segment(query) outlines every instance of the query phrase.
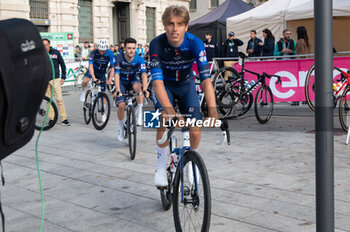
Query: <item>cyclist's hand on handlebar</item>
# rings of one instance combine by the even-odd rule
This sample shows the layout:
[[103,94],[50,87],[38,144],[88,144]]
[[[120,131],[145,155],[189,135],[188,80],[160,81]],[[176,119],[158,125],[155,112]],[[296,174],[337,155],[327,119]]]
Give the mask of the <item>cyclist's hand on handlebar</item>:
[[114,98],[122,96],[121,95],[121,94],[120,90],[117,90],[113,95]]
[[150,95],[148,91],[147,90],[143,90],[143,93],[146,98],[149,98]]
[[112,84],[112,80],[108,79],[106,82],[107,85],[111,85]]

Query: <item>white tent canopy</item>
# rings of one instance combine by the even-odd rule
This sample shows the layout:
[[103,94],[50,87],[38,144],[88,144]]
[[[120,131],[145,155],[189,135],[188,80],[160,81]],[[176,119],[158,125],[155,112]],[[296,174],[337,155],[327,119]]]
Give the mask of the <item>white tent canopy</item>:
[[227,32],[234,31],[237,38],[241,39],[245,44],[243,45],[244,49],[250,37],[250,31],[254,29],[258,32],[258,37],[262,38],[262,30],[266,28],[270,29],[277,39],[282,36],[282,32],[285,27],[285,14],[287,10],[293,8],[309,1],[310,0],[269,0],[269,1],[253,9],[238,15],[226,19]]

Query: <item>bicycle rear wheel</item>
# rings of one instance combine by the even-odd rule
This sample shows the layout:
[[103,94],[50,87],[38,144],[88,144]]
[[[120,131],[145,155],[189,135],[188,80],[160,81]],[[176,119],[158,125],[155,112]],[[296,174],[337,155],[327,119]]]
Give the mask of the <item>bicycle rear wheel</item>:
[[[173,201],[173,212],[176,231],[209,231],[211,215],[211,196],[209,179],[206,167],[203,160],[197,152],[190,150],[185,152],[183,159],[183,174],[180,170],[181,168],[179,164],[175,176],[173,194],[174,194]],[[183,202],[182,199],[182,192],[183,194]]]
[[86,94],[84,104],[83,106],[84,120],[86,124],[89,124],[91,120],[92,105],[93,105],[92,99],[92,95],[91,90],[88,90]]
[[307,103],[311,110],[315,111],[315,104],[314,100],[315,94],[315,78],[314,73],[315,65],[313,64],[308,71],[306,76],[304,89],[305,91],[305,95]]
[[135,112],[133,107],[131,106],[130,105],[127,109],[127,127],[129,150],[131,160],[133,160],[135,159],[136,149],[136,130],[137,132],[136,123]]
[[[51,106],[50,103],[50,98],[46,96],[44,96],[42,101],[37,111],[35,125],[35,129],[40,130],[42,126],[43,126],[43,130],[48,130],[52,128],[56,123],[58,119],[58,110],[56,104],[52,101]],[[47,112],[49,105],[50,107],[49,111],[54,113],[53,117],[51,120],[48,116],[47,118],[44,125],[43,125],[46,115],[49,112]]]
[[92,120],[94,127],[98,130],[102,130],[107,124],[109,119],[110,113],[110,102],[108,97],[106,93],[100,92],[97,97],[94,101],[92,111]]
[[273,96],[271,90],[268,85],[262,85],[258,90],[256,96],[254,105],[255,113],[257,120],[262,124],[264,124],[269,121],[272,115],[274,102],[273,101]]
[[344,91],[341,97],[339,107],[339,115],[340,123],[344,131],[348,132],[349,128],[350,118],[350,89],[348,86]]

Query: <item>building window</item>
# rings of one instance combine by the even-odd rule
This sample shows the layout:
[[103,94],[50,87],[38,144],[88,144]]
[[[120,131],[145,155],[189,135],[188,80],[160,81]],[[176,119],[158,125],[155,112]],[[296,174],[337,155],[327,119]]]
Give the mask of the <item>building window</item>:
[[147,35],[147,39],[146,40],[148,44],[156,35],[155,24],[155,8],[147,7],[146,8],[146,19]]
[[196,10],[197,8],[197,0],[191,0],[190,3],[190,10]]
[[31,0],[29,1],[30,7],[30,18],[39,19],[48,19],[48,0]]
[[210,6],[211,8],[215,8],[219,6],[219,0],[210,0],[211,5]]
[[92,0],[78,0],[79,9],[78,12],[79,13],[78,18],[79,22],[79,26],[78,31],[79,29],[79,42],[82,43],[86,41],[91,42],[93,42],[93,38],[92,11]]

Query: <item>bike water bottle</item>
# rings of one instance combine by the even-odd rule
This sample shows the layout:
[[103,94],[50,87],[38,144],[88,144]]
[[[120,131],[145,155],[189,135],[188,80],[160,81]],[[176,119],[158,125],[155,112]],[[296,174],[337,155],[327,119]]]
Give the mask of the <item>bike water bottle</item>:
[[336,90],[337,88],[336,84],[334,82],[333,84],[333,90]]
[[244,80],[243,85],[244,83],[244,88],[247,89],[248,87],[248,81],[246,80]]
[[340,91],[338,90],[342,87],[342,83],[340,82],[339,81],[336,85],[336,91]]
[[253,80],[252,79],[248,85],[248,89],[252,87],[253,85],[254,87],[255,81]]

